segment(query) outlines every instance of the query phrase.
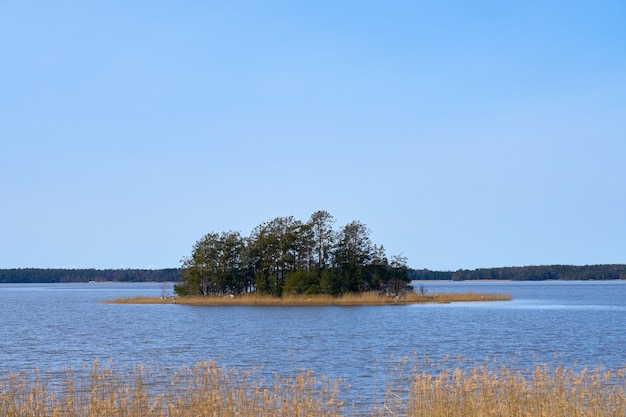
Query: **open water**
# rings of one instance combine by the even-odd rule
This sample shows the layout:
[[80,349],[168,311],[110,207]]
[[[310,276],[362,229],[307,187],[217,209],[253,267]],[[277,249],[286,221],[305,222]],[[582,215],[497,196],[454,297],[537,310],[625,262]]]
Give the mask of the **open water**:
[[130,367],[139,364],[177,368],[205,360],[216,361],[219,366],[247,369],[263,367],[263,372],[288,376],[304,369],[333,378],[342,377],[348,385],[361,387],[365,392],[384,377],[387,367],[405,356],[416,362],[444,363],[444,357],[461,358],[467,363],[498,362],[524,370],[538,363],[559,364],[570,367],[595,367],[618,368],[626,365],[626,281],[602,281],[591,282],[424,282],[427,292],[510,292],[513,301],[370,307],[197,307],[177,305],[111,305],[99,303],[104,300],[138,295],[153,296],[172,293],[172,285],[148,283],[128,284],[0,284],[0,373],[37,370],[53,374],[69,367],[79,368],[96,361]]

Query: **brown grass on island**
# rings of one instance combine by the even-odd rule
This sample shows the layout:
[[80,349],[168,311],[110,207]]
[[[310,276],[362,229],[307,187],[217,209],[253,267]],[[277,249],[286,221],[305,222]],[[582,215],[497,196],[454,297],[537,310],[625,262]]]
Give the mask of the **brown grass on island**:
[[288,295],[281,297],[251,293],[247,294],[220,296],[216,295],[181,297],[139,297],[125,298],[103,301],[107,304],[175,304],[201,306],[225,306],[234,305],[257,306],[365,306],[388,305],[402,305],[428,303],[471,302],[484,301],[510,301],[512,296],[508,293],[451,293],[427,294],[423,295],[413,292],[395,297],[373,292],[356,294],[352,293],[339,296],[323,295]]
[[403,363],[391,369],[382,384],[384,393],[371,392],[371,403],[357,407],[346,403],[343,394],[346,383],[313,376],[312,372],[303,371],[292,377],[263,378],[257,370],[247,371],[222,369],[212,362],[201,362],[190,368],[171,369],[138,367],[124,370],[102,367],[96,363],[77,371],[69,371],[52,381],[38,373],[12,373],[0,376],[0,415],[8,417],[28,416],[75,417],[173,417],[230,416],[282,417],[286,416],[457,417],[480,417],[601,416],[626,417],[626,367],[615,370],[601,369],[575,371],[560,366],[554,369],[542,365],[524,372],[505,367],[497,368],[483,365],[467,370],[459,369],[434,371],[415,368],[407,370]]

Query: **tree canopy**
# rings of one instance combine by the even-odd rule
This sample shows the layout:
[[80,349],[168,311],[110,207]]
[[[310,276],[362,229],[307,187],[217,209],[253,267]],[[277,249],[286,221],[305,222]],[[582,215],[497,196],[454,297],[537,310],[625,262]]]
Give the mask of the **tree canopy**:
[[194,244],[191,255],[182,261],[182,282],[174,288],[178,295],[224,295],[254,292],[279,296],[286,294],[330,294],[335,295],[352,292],[377,291],[395,296],[409,288],[408,268],[404,256],[394,256],[389,262],[383,246],[371,242],[369,228],[359,221],[352,221],[338,230],[333,229],[334,217],[326,211],[316,211],[305,223],[291,216],[275,218],[260,224],[246,237],[235,231],[207,233]]

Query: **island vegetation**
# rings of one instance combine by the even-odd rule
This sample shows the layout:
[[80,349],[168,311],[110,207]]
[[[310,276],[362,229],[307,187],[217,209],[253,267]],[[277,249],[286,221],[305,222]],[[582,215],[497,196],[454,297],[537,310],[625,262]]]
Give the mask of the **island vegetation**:
[[374,244],[370,238],[370,231],[366,225],[355,220],[335,231],[333,216],[326,211],[317,211],[305,222],[296,219],[292,216],[275,218],[260,224],[246,238],[238,231],[212,232],[205,235],[195,243],[190,256],[183,261],[182,282],[175,286],[175,292],[182,296],[236,295],[254,293],[278,297],[301,294],[308,295],[323,294],[334,295],[376,292],[390,296],[398,296],[411,289],[406,257],[399,255],[388,258],[383,245]]
[[69,371],[51,381],[42,373],[12,373],[0,376],[0,415],[5,416],[146,417],[248,416],[267,417],[291,416],[462,417],[500,416],[505,417],[548,416],[601,416],[626,417],[626,368],[611,370],[599,368],[578,370],[540,365],[528,371],[485,365],[439,370],[416,366],[407,368],[406,362],[401,361],[381,380],[379,392],[374,389],[366,403],[357,404],[345,402],[346,384],[339,380],[330,380],[307,371],[288,377],[277,376],[269,380],[260,375],[259,370],[223,369],[214,362],[201,362],[190,368],[173,369],[141,366],[124,370],[101,366],[96,362],[90,367]]

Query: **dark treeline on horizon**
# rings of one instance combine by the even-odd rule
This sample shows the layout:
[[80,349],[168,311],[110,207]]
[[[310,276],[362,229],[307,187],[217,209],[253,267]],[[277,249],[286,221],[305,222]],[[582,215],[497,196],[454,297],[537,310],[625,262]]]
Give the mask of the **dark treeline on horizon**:
[[[525,281],[560,280],[615,280],[626,279],[626,264],[610,264],[608,265],[587,265],[583,266],[565,265],[552,265],[513,267],[485,268],[470,270],[444,271],[436,271],[425,269],[409,269],[408,273],[410,280],[448,280],[452,281],[475,280],[502,280]],[[153,270],[149,269],[76,269],[54,268],[13,268],[9,269],[0,269],[0,283],[84,283],[92,281],[101,282],[181,282],[182,274],[182,268],[170,268]]]
[[[549,265],[510,267],[482,268],[471,270],[441,271],[407,268],[409,279],[414,281],[425,280],[446,280],[453,281],[486,280],[536,281],[549,280],[626,280],[626,264],[598,264],[581,266],[573,265]],[[6,268],[0,270],[0,283],[85,283],[93,281],[98,282],[182,282],[183,268],[143,269],[48,268]]]
[[16,269],[0,269],[0,283],[85,283],[93,281],[98,282],[180,282],[182,273],[180,268],[159,269],[155,270],[147,269],[67,269],[57,268],[53,269],[33,268],[20,268]]
[[410,269],[409,274],[411,280],[450,280],[455,281],[478,280],[501,280],[524,281],[561,280],[613,280],[626,279],[626,264],[609,264],[607,265],[586,265],[582,266],[568,265],[549,265],[516,267],[484,268],[472,270],[444,271],[431,271],[426,269],[420,270]]

